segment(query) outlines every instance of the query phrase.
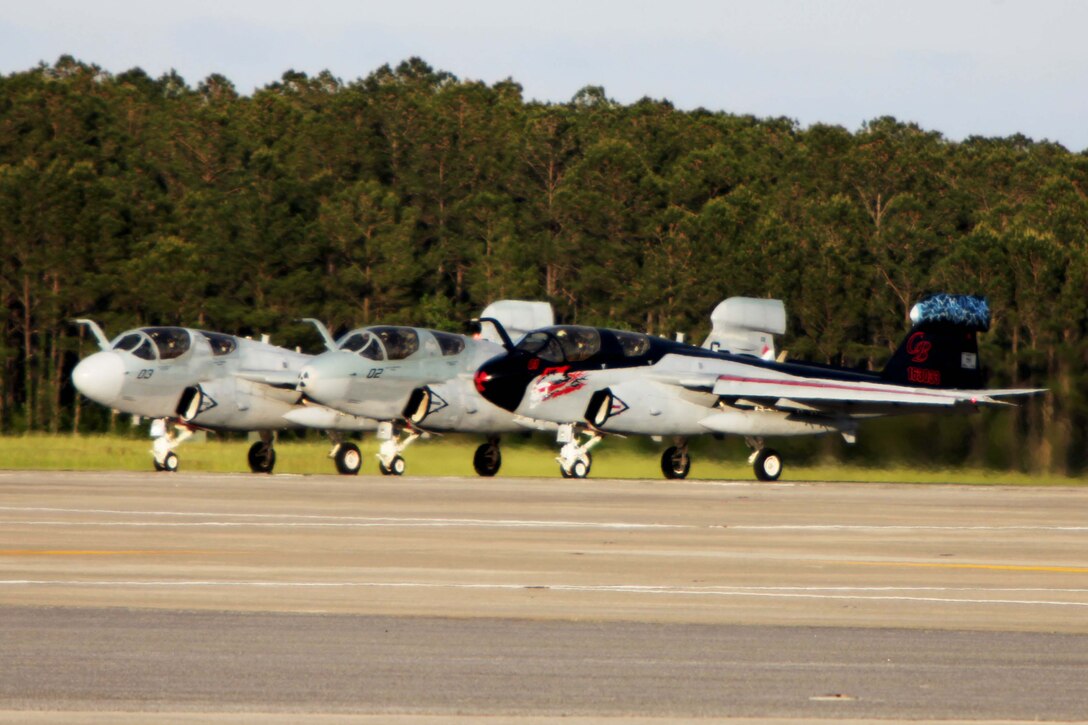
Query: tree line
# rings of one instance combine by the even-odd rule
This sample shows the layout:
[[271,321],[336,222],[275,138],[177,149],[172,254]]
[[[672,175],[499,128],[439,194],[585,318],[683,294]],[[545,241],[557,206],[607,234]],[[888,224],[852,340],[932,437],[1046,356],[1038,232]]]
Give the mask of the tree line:
[[247,97],[219,74],[192,85],[173,72],[154,79],[139,68],[116,74],[66,56],[55,63],[0,77],[0,432],[103,430],[107,414],[81,403],[67,380],[72,365],[94,345],[70,320],[85,315],[101,321],[110,335],[141,324],[178,324],[244,334],[271,333],[274,342],[316,351],[319,341],[296,318],[318,316],[335,329],[382,321],[457,329],[491,300],[511,297],[549,300],[564,322],[605,325],[703,339],[714,304],[728,296],[778,297],[787,303],[791,358],[879,369],[904,334],[913,302],[934,291],[979,293],[990,299],[994,323],[980,344],[992,386],[1049,386],[1051,393],[1011,413],[978,416],[968,427],[936,420],[931,430],[950,431],[958,458],[1001,467],[1077,473],[1088,463],[1088,346],[1088,155],[1020,136],[953,140],[890,117],[874,119],[858,130],[697,109],[680,111],[663,99],[617,104],[600,87],[586,86],[566,104],[529,102],[513,79],[491,84],[457,78],[414,58],[350,82],[291,71]]

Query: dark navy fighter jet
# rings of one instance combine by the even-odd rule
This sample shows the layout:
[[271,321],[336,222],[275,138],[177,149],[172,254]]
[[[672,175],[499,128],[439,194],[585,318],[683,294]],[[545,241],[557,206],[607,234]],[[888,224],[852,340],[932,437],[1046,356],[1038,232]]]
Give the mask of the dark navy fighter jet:
[[974,411],[980,406],[1005,404],[1001,399],[1043,392],[1029,389],[984,390],[982,384],[976,333],[989,329],[989,308],[981,297],[939,294],[916,305],[912,313],[913,327],[882,372],[865,372],[806,363],[777,361],[767,334],[785,332],[785,312],[778,301],[745,300],[746,310],[759,319],[752,325],[733,319],[730,329],[717,329],[701,348],[640,333],[579,326],[553,326],[531,331],[503,354],[487,362],[476,372],[475,386],[486,399],[525,418],[555,424],[562,447],[558,458],[563,476],[585,477],[591,466],[589,451],[606,433],[674,436],[677,442],[663,453],[660,467],[667,478],[685,478],[690,470],[689,437],[710,433],[743,435],[754,452],[750,459],[759,480],[776,480],[782,472],[782,457],[763,443],[768,437],[839,433],[853,443],[858,420],[913,412]]

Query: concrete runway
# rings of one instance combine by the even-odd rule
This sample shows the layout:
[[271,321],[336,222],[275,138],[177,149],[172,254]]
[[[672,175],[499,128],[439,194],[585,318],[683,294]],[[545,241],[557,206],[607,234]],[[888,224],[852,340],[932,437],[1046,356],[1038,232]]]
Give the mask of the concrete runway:
[[0,720],[110,722],[153,712],[158,721],[201,722],[243,718],[323,721],[332,716],[364,721],[465,722],[488,714],[518,723],[533,715],[607,719],[715,717],[888,720],[1088,720],[1088,489],[734,482],[344,477],[102,473],[0,473]]

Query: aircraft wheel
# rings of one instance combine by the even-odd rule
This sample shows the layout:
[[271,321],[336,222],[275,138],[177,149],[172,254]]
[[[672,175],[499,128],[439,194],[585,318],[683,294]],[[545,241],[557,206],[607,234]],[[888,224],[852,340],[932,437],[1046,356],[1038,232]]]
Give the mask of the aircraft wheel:
[[357,475],[361,467],[362,457],[359,449],[354,443],[343,443],[339,447],[335,456],[335,463],[338,473],[345,475]]
[[572,476],[571,472],[564,468],[561,463],[560,467],[560,471],[563,478],[571,478]]
[[774,481],[778,480],[781,474],[783,466],[782,460],[778,452],[772,449],[763,449],[759,451],[754,464],[755,475],[759,481]]
[[587,453],[587,457],[578,459],[571,465],[570,477],[582,479],[588,476],[591,466],[591,461]]
[[406,469],[406,461],[399,455],[392,460],[390,467],[386,467],[384,463],[379,462],[379,467],[383,475],[402,476]]
[[498,471],[501,465],[501,454],[499,446],[492,443],[486,443],[479,446],[476,450],[473,462],[474,467],[478,475],[485,477],[490,477],[495,475]]
[[162,464],[155,463],[157,470],[168,472],[174,472],[178,470],[179,464],[178,456],[172,452],[168,452],[166,455]]
[[273,447],[261,441],[257,441],[250,448],[248,454],[248,462],[252,472],[257,473],[271,473],[275,465],[276,455]]
[[661,469],[664,475],[668,479],[682,479],[686,478],[690,470],[690,457],[678,447],[673,446],[666,449],[663,453],[661,459]]

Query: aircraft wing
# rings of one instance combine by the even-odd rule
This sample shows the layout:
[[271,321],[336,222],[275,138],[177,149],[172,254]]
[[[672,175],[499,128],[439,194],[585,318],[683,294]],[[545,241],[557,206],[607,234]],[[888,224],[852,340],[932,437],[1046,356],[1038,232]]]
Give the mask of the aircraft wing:
[[266,385],[273,387],[294,390],[298,382],[299,372],[286,370],[280,371],[262,371],[256,370],[250,371],[242,370],[235,373],[236,377],[253,382]]
[[844,381],[820,378],[780,377],[764,377],[757,375],[728,375],[719,375],[712,389],[713,393],[721,396],[748,399],[798,401],[819,407],[908,405],[913,406],[941,408],[963,405],[1009,405],[1002,398],[1030,395],[1046,391],[1039,389],[964,390],[911,387],[864,381]]

